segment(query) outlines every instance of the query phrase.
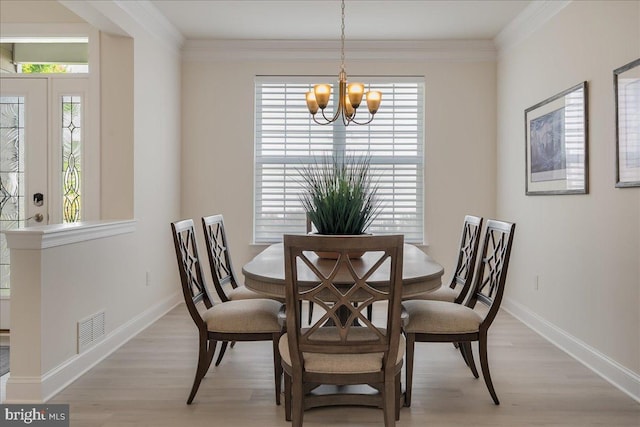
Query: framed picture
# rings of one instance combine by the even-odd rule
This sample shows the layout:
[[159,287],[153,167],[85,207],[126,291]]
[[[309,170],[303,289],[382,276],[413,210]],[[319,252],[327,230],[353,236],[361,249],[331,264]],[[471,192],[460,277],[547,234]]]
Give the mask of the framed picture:
[[588,194],[588,133],[587,100],[587,82],[585,81],[537,104],[525,110],[526,195]]
[[614,71],[615,114],[616,120],[616,187],[640,187],[640,58],[628,64],[615,70]]

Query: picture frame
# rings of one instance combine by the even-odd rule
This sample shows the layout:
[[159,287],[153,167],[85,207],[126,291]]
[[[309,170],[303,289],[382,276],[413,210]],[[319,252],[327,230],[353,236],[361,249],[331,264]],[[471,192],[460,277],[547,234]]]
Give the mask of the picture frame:
[[588,194],[588,105],[587,82],[584,81],[549,98],[525,110],[525,160],[526,166],[525,195],[553,195]]
[[616,187],[620,188],[633,187],[640,187],[640,58],[639,58],[613,71],[614,85],[616,144]]

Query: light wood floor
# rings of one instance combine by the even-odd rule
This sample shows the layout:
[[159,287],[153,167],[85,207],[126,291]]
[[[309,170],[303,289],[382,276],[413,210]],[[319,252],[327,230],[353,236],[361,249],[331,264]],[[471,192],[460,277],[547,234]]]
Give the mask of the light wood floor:
[[[229,349],[221,365],[208,372],[192,405],[185,405],[195,372],[197,341],[196,331],[184,305],[180,305],[55,397],[50,403],[70,403],[71,425],[92,427],[169,426],[231,426],[287,426],[283,406],[276,406],[274,402],[271,343],[238,343],[234,349]],[[502,405],[493,404],[482,379],[474,379],[456,350],[449,344],[417,344],[413,403],[411,408],[403,408],[398,426],[621,426],[640,427],[640,405],[564,353],[553,346],[506,313],[500,313],[490,331],[489,356],[494,384]],[[382,426],[381,409],[342,407],[310,410],[305,413],[305,426]]]

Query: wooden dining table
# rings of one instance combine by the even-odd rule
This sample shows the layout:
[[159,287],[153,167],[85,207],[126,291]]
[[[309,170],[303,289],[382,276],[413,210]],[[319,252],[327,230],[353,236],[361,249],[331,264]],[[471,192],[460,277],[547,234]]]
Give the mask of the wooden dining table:
[[[245,277],[245,287],[270,297],[285,298],[284,252],[282,242],[270,246],[242,267],[242,271]],[[406,298],[437,289],[441,284],[441,280],[444,270],[442,266],[421,250],[412,244],[404,244],[403,253],[403,286],[402,297]],[[371,285],[382,290],[388,285],[388,273],[382,268],[380,272],[376,272],[368,281]],[[361,258],[353,261],[354,267],[365,271],[377,261],[375,253],[367,253]],[[323,259],[314,254],[309,254],[309,260],[321,271],[334,265],[335,261]],[[313,286],[318,279],[308,270],[309,287]],[[300,270],[300,274],[304,275],[304,271]],[[304,284],[304,277],[300,278]]]

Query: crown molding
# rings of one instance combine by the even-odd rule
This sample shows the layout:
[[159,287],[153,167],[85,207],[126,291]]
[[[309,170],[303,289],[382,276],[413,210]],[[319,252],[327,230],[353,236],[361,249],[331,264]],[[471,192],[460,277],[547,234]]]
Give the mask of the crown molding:
[[563,9],[570,4],[572,0],[536,0],[531,3],[502,30],[494,39],[495,46],[497,47],[499,57],[509,50],[513,48],[530,36]]
[[[182,49],[183,62],[255,61],[265,61],[284,60],[297,61],[340,60],[340,45],[338,41],[302,40],[198,40],[192,39],[185,42]],[[427,61],[472,62],[495,61],[497,54],[494,43],[490,40],[407,41],[350,41],[345,49],[347,60],[367,60],[421,62]]]

